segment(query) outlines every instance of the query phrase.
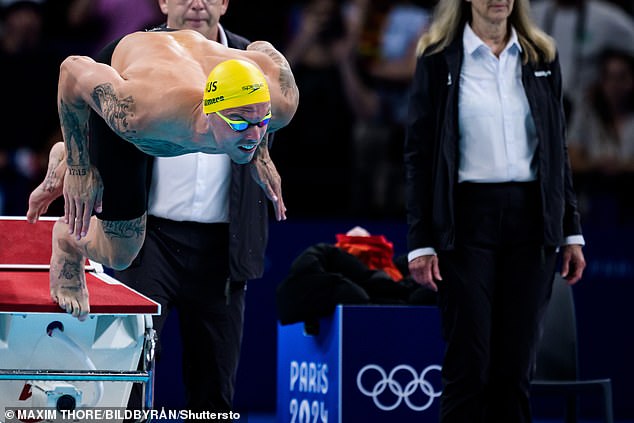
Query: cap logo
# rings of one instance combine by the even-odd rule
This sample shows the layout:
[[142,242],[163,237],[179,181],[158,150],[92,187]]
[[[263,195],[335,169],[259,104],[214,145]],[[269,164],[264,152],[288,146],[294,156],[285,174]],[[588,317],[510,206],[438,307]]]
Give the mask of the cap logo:
[[242,89],[243,91],[247,91],[247,94],[250,94],[258,90],[264,86],[264,84],[263,83],[260,83],[256,84],[252,84],[243,86]]

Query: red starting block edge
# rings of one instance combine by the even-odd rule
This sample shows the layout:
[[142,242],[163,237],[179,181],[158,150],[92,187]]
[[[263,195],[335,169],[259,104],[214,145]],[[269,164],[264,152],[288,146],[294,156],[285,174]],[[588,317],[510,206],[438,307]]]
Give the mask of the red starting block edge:
[[[44,270],[13,270],[1,269],[0,274],[0,313],[55,313],[64,311],[50,298],[49,281],[49,272]],[[86,282],[90,297],[90,314],[108,314],[112,315],[129,314],[144,314],[155,315],[160,314],[160,304],[130,288],[104,273],[88,272],[86,276]]]
[[[43,217],[35,224],[29,224],[23,216],[0,216],[0,313],[45,313],[64,312],[50,299],[49,282],[49,274],[52,239],[51,232],[54,224],[60,217]],[[160,314],[160,305],[147,297],[121,283],[104,272],[103,266],[98,263],[86,260],[86,282],[90,297],[91,314],[146,314],[155,315]]]
[[[0,216],[0,316],[56,313],[67,314],[50,298],[49,283],[49,274],[52,239],[51,235],[52,227],[59,217],[42,217],[36,224],[29,224],[24,216]],[[160,304],[121,283],[104,272],[103,266],[98,263],[86,260],[86,282],[90,297],[90,315],[141,315],[145,325],[145,334],[141,352],[143,359],[143,370],[136,371],[90,370],[53,370],[42,368],[33,370],[16,368],[0,369],[0,381],[85,381],[136,382],[142,384],[143,409],[153,408],[154,386],[154,355],[156,336],[150,315],[160,314]]]
[[[28,223],[25,216],[0,216],[0,269],[50,269],[50,263],[52,240],[51,234],[54,223],[61,217],[42,217],[34,224]],[[100,264],[87,260],[85,264],[86,271],[104,271]]]

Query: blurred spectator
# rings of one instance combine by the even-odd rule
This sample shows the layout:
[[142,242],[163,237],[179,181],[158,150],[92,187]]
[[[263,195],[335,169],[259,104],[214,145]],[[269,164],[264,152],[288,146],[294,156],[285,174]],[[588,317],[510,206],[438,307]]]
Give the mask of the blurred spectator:
[[402,144],[407,107],[407,90],[415,69],[415,49],[417,41],[426,28],[430,17],[428,10],[407,0],[395,1],[375,1],[359,0],[355,3],[356,18],[349,21],[351,26],[347,43],[340,46],[338,62],[347,101],[356,116],[353,135],[353,166],[352,199],[355,215],[372,215],[384,217],[392,215],[401,215],[404,211],[403,193]]
[[29,193],[43,177],[50,147],[54,141],[60,139],[56,100],[58,71],[61,60],[53,54],[46,44],[42,32],[44,18],[40,3],[31,1],[16,1],[0,9],[0,80],[4,81],[3,92],[7,105],[3,113],[3,120],[11,124],[3,125],[0,141],[0,214],[9,215],[25,215]]
[[94,42],[94,49],[92,53],[96,53],[113,40],[136,31],[154,27],[163,22],[164,18],[155,0],[73,0],[68,8],[68,22],[71,27],[76,28],[92,27],[97,30]]
[[[23,0],[0,0],[0,9],[3,9],[9,6],[14,3],[18,3],[22,1]],[[31,3],[42,4],[46,1],[44,0],[30,0]]]
[[634,171],[634,55],[616,50],[607,50],[601,54],[599,66],[599,78],[579,106],[569,130],[569,146],[573,169],[576,173],[594,171],[604,174],[611,174]]
[[289,37],[285,55],[293,67],[302,98],[298,111],[292,123],[278,136],[272,153],[283,177],[290,211],[305,215],[341,215],[352,214],[357,217],[383,217],[403,214],[401,153],[407,89],[414,70],[415,46],[429,19],[429,11],[418,2],[378,0],[309,0],[294,9],[291,15]]
[[290,214],[298,216],[328,216],[383,217],[403,214],[401,152],[406,93],[415,63],[414,47],[429,18],[429,10],[436,1],[340,0],[300,0],[290,8],[284,52],[292,67],[301,93],[299,108],[291,124],[277,136],[271,154],[279,168]]
[[348,186],[349,182],[350,148],[353,118],[344,96],[333,47],[346,36],[345,5],[336,0],[308,0],[294,6],[290,12],[288,34],[284,54],[291,65],[301,94],[298,110],[292,122],[276,136],[271,154],[282,176],[286,202],[290,215],[325,216],[345,211],[349,202]]
[[65,57],[72,54],[76,54],[93,56],[103,48],[109,42],[131,32],[151,28],[164,21],[156,0],[43,0],[46,19],[45,32],[53,47],[59,51],[61,55]]
[[634,210],[629,189],[634,179],[634,54],[617,50],[606,50],[600,55],[598,79],[576,109],[569,131],[568,138],[569,152],[573,171],[577,180],[575,186],[586,204],[582,203],[591,216],[596,216],[596,209],[600,207],[605,210],[610,210],[610,205],[617,208],[620,223],[628,215],[633,216]]
[[570,106],[578,101],[580,96],[597,76],[597,65],[598,53],[607,48],[614,48],[634,52],[634,20],[624,10],[613,4],[600,0],[542,0],[534,2],[531,6],[536,23],[556,40],[560,57],[564,92],[568,104],[567,115],[571,116]]

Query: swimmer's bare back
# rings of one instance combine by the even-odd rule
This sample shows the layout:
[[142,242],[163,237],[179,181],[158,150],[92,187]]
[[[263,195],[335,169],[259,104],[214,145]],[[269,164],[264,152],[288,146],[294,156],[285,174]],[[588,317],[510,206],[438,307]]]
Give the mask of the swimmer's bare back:
[[167,32],[137,32],[124,37],[113,52],[112,66],[127,83],[126,93],[135,101],[135,125],[142,128],[149,137],[160,136],[191,138],[192,133],[206,133],[206,126],[201,109],[202,103],[202,94],[208,74],[218,63],[230,59],[250,60],[266,73],[278,75],[278,66],[264,53],[257,51],[247,51],[228,48],[216,42],[209,40],[196,31],[188,30]]

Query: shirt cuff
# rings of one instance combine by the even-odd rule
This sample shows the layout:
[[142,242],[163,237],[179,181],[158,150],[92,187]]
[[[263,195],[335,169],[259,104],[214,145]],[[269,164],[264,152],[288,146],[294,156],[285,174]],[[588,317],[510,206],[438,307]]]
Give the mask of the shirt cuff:
[[[408,253],[408,262],[410,262],[417,258],[421,256],[428,255],[436,255],[435,249],[431,247],[422,248],[416,249]],[[585,246],[585,241],[583,235],[574,235],[566,237],[564,241],[564,245],[578,245]]]
[[428,248],[422,248],[416,249],[408,253],[408,262],[410,262],[419,257],[426,255],[436,255],[435,249],[431,247],[426,247]]
[[585,241],[583,235],[573,235],[571,236],[567,236],[564,241],[564,245],[579,245],[583,246],[585,245]]

